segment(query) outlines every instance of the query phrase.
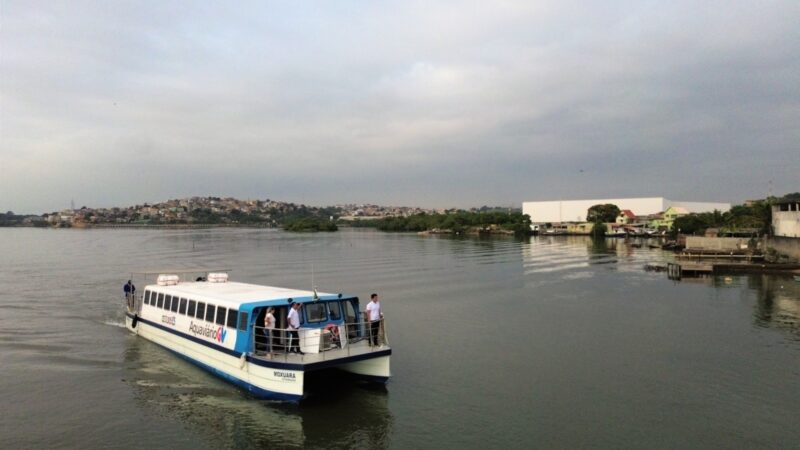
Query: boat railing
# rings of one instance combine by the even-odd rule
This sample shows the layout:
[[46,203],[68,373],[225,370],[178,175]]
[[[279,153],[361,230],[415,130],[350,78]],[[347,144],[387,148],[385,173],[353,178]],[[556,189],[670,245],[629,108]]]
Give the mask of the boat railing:
[[[364,341],[369,345],[358,347],[362,349],[366,348],[372,351],[383,348],[388,345],[385,323],[383,318],[376,323],[370,322],[354,322],[328,328],[302,328],[298,330],[275,328],[271,329],[261,326],[255,326],[251,346],[251,353],[257,356],[265,356],[272,359],[279,358],[287,359],[293,350],[312,347],[325,359],[327,351],[340,349],[350,355],[354,348],[353,344]],[[319,333],[308,333],[309,330],[319,330]],[[292,342],[297,338],[299,342]],[[296,331],[296,336],[291,332]]]
[[132,293],[126,293],[125,296],[126,306],[129,313],[134,314],[138,313],[141,309],[141,305],[143,301],[142,294]]
[[368,340],[373,347],[379,347],[383,345],[389,345],[386,331],[385,320],[383,317],[377,321],[350,322],[344,324],[347,343],[350,344],[365,340]]

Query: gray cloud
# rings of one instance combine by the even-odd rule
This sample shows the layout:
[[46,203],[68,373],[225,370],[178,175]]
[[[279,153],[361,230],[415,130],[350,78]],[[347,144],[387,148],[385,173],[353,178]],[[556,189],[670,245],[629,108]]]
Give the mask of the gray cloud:
[[192,195],[229,195],[247,198],[271,198],[322,204],[350,201],[433,206],[507,205],[535,199],[659,195],[690,200],[735,202],[765,195],[771,179],[775,194],[797,190],[800,119],[800,5],[795,2],[614,2],[596,5],[579,2],[345,2],[322,4],[247,2],[234,7],[181,2],[20,2],[3,0],[0,9],[0,210],[39,212],[64,208],[73,197],[77,203],[96,206],[122,205]]

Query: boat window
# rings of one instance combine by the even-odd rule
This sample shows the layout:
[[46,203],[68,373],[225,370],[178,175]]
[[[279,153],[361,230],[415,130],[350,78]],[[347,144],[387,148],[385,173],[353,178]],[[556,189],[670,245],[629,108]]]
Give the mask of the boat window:
[[165,298],[163,308],[168,311],[169,310],[170,310],[172,300],[172,296],[170,295],[166,295]]
[[248,313],[244,312],[240,312],[239,315],[239,330],[242,331],[247,331]]
[[227,327],[231,328],[236,329],[238,315],[238,311],[233,309],[232,309],[228,311],[227,323]]
[[338,301],[327,302],[327,304],[330,317],[331,320],[337,320],[341,319],[341,314],[340,305]]
[[208,322],[212,323],[214,322],[215,310],[215,306],[210,304],[208,304],[206,309],[206,313],[205,320]]
[[201,319],[199,320],[204,320],[205,308],[205,303],[203,302],[198,302],[197,305],[197,311],[196,318]]
[[162,308],[163,306],[164,294],[162,293],[158,293],[157,300],[157,308]]
[[216,324],[219,325],[225,325],[226,313],[226,308],[221,306],[217,306],[216,319]]
[[[289,308],[284,306],[276,306],[275,309],[274,316],[276,319],[276,328],[283,329],[288,327],[288,321],[287,316]],[[263,323],[263,317],[261,317],[261,320],[257,320],[257,325],[262,327]]]
[[178,310],[179,302],[179,298],[177,297],[173,297],[173,300],[171,306],[171,311],[173,312],[177,312]]
[[[343,301],[345,322],[347,324],[352,324],[356,322],[356,309],[354,305],[354,299]],[[354,338],[359,335],[358,326],[350,325],[346,326],[347,332],[347,336],[350,338]]]
[[196,304],[195,300],[189,300],[188,304],[188,308],[187,315],[194,318],[196,309]]
[[182,298],[180,299],[179,314],[185,315],[186,313],[187,304],[187,300],[186,298]]
[[151,291],[145,291],[144,301],[146,305],[149,305],[150,303],[150,297]]
[[355,323],[356,319],[356,315],[354,307],[352,301],[347,301],[343,302],[345,309],[345,319],[347,323]]
[[324,303],[311,303],[305,305],[307,321],[310,322],[319,322],[323,321],[327,319],[326,309]]

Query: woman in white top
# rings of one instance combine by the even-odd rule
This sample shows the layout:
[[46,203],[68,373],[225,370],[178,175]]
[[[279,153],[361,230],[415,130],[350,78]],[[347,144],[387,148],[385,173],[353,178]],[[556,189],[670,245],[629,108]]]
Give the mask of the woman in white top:
[[271,354],[272,350],[271,344],[272,340],[273,331],[276,324],[276,320],[273,313],[275,311],[273,307],[268,307],[264,320],[264,326],[265,328],[264,333],[266,337],[266,343],[268,354]]

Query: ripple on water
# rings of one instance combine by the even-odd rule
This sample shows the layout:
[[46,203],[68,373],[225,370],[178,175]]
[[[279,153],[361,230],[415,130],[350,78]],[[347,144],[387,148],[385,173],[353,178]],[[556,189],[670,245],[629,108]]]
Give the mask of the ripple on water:
[[[272,230],[60,230],[0,233],[0,358],[7,383],[0,383],[0,396],[13,405],[0,416],[0,447],[98,446],[127,436],[142,446],[183,447],[335,447],[385,448],[553,446],[585,447],[588,441],[598,446],[676,447],[701,440],[732,448],[744,442],[768,442],[774,447],[790,447],[800,439],[796,422],[799,378],[798,290],[767,277],[742,277],[727,285],[667,282],[664,273],[644,273],[644,264],[670,260],[663,251],[629,247],[622,241],[593,242],[583,238],[533,238],[524,241],[432,238],[351,229],[328,235],[290,234]],[[359,295],[363,300],[373,290],[381,293],[394,349],[392,367],[395,376],[382,391],[367,390],[356,384],[319,385],[307,403],[296,406],[261,401],[125,330],[120,290],[129,273],[142,268],[228,266],[235,280]],[[53,440],[29,441],[25,436],[42,436],[41,423],[47,423]]]

